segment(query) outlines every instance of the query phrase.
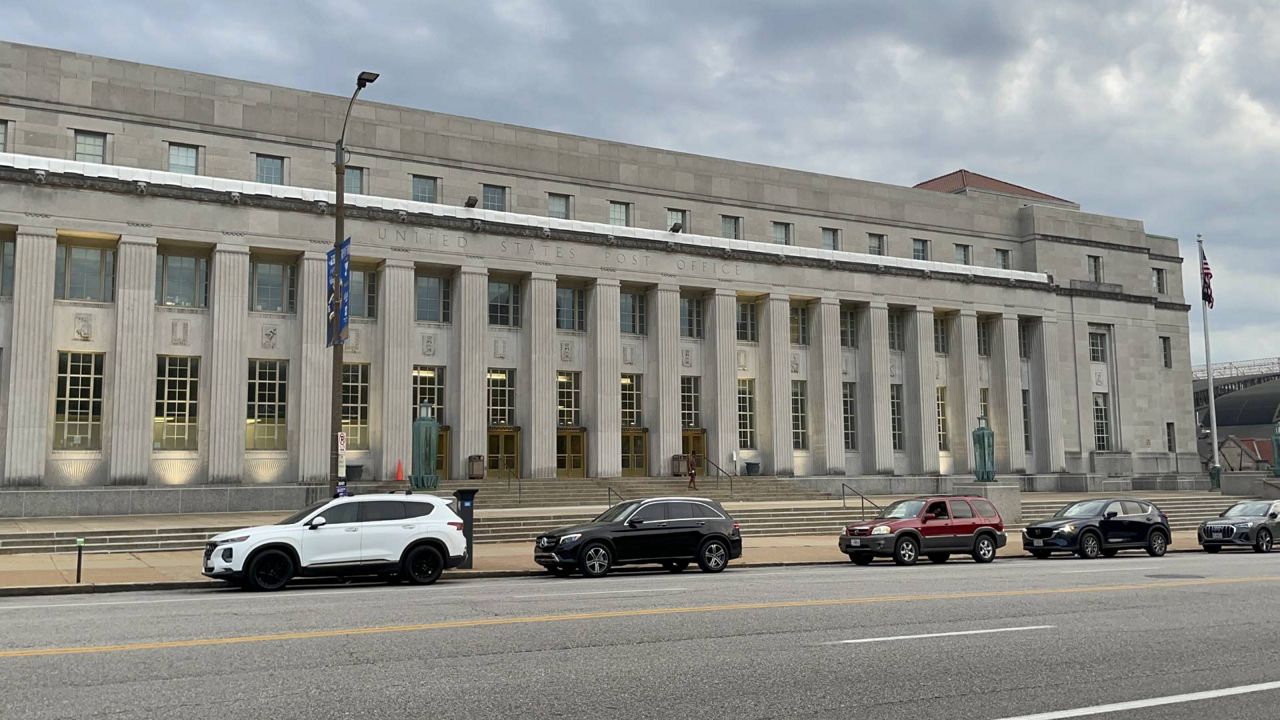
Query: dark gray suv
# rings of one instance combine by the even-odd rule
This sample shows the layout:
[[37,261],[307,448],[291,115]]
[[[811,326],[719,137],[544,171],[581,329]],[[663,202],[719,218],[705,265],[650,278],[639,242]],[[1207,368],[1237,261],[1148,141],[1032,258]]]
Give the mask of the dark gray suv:
[[1251,547],[1255,552],[1266,553],[1271,551],[1276,534],[1280,531],[1280,501],[1250,500],[1237,503],[1222,513],[1219,517],[1202,522],[1198,529],[1198,542],[1206,552],[1215,553],[1223,547]]

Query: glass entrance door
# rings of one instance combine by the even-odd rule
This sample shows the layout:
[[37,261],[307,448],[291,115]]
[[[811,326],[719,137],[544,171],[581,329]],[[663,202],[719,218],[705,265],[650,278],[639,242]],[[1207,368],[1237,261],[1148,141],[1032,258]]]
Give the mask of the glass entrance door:
[[687,429],[682,431],[682,453],[686,455],[693,455],[697,464],[697,471],[699,475],[705,476],[707,472],[706,459],[706,434],[704,429]]
[[488,441],[487,470],[500,476],[519,475],[520,462],[519,451],[519,428],[491,428],[488,433]]
[[436,461],[436,473],[442,479],[447,479],[451,477],[450,475],[449,434],[450,429],[447,425],[439,428]]
[[623,477],[648,477],[647,454],[647,430],[623,430],[621,437],[622,458],[621,456],[622,473]]
[[557,434],[557,477],[585,477],[585,463],[586,433],[582,430],[560,430]]

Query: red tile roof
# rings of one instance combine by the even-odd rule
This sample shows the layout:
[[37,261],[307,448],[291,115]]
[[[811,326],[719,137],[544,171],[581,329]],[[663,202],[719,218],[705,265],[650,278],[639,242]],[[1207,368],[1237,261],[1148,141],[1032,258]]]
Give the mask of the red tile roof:
[[1071,201],[966,170],[961,169],[918,184],[914,188],[955,194],[970,188],[1060,203],[1075,204]]

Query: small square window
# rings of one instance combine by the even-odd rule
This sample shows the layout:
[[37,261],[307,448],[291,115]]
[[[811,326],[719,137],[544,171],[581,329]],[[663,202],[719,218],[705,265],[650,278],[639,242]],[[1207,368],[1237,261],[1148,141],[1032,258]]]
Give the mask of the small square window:
[[882,234],[868,233],[868,254],[877,255],[885,255],[886,251],[886,236]]
[[996,265],[997,269],[1007,270],[1011,270],[1011,251],[1006,249],[998,249],[995,251]]
[[439,178],[414,175],[412,178],[412,200],[418,202],[436,203],[439,202]]
[[198,174],[198,147],[190,145],[171,143],[169,147],[169,161],[168,168],[169,172],[185,174]]
[[609,206],[609,224],[617,226],[629,227],[632,223],[631,214],[631,204],[626,202],[610,201]]
[[102,133],[81,131],[75,131],[75,148],[74,159],[78,162],[105,163],[105,152],[106,134]]
[[1101,256],[1087,255],[1088,277],[1089,281],[1095,283],[1100,283],[1104,282],[1103,265],[1103,260]]
[[821,228],[821,234],[822,248],[828,250],[840,250],[840,233],[838,229],[830,228]]
[[499,211],[507,211],[507,187],[492,185],[482,185],[483,202],[482,206],[484,210]]
[[266,155],[256,155],[256,181],[265,184],[284,184],[284,169],[285,159],[282,157]]
[[344,173],[344,194],[364,194],[365,180],[365,172],[364,168],[352,166],[346,166]]
[[918,260],[927,261],[930,259],[929,252],[929,241],[922,239],[913,239],[913,259]]
[[548,216],[552,218],[563,219],[571,219],[571,197],[564,194],[548,193]]
[[1166,270],[1159,268],[1152,268],[1152,286],[1153,290],[1156,294],[1163,295],[1167,293],[1167,281]]
[[786,245],[793,245],[793,226],[791,223],[777,222],[772,222],[772,228],[773,242],[777,244]]
[[956,244],[954,248],[955,250],[955,261],[957,264],[968,265],[972,264],[972,246],[965,244]]
[[730,239],[742,239],[742,217],[722,215],[721,218],[722,227],[721,232],[722,237]]
[[678,225],[680,226],[680,232],[686,233],[690,232],[689,217],[689,211],[682,209],[667,208],[666,229],[670,231]]

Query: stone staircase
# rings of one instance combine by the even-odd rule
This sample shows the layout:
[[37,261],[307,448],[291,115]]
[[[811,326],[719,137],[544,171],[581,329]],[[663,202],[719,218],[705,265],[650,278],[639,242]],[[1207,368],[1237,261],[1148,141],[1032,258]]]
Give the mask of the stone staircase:
[[[210,536],[235,529],[235,526],[179,527],[137,530],[0,533],[0,554],[75,552],[75,537],[84,537],[89,552],[125,552],[199,549]],[[773,504],[761,506],[729,504],[729,512],[741,523],[744,536],[827,535],[836,536],[848,523],[864,519],[857,503],[851,501],[848,509],[842,508],[837,500],[828,504],[809,502],[796,506]],[[481,510],[477,518],[474,537],[477,543],[530,541],[546,530],[590,520],[606,502],[599,494],[579,497],[562,507],[529,508],[527,512]],[[1145,496],[1168,515],[1172,530],[1193,530],[1200,521],[1215,516],[1241,498],[1225,498],[1214,494],[1186,493],[1177,495]],[[1061,498],[1052,500],[1025,497],[1022,510],[1024,521],[1031,522],[1051,515],[1064,504]],[[634,493],[628,497],[661,494],[680,494],[681,488],[670,488],[658,493]],[[868,505],[867,517],[876,512]],[[875,498],[883,505],[890,499]],[[642,489],[646,486],[638,482],[635,487]]]

